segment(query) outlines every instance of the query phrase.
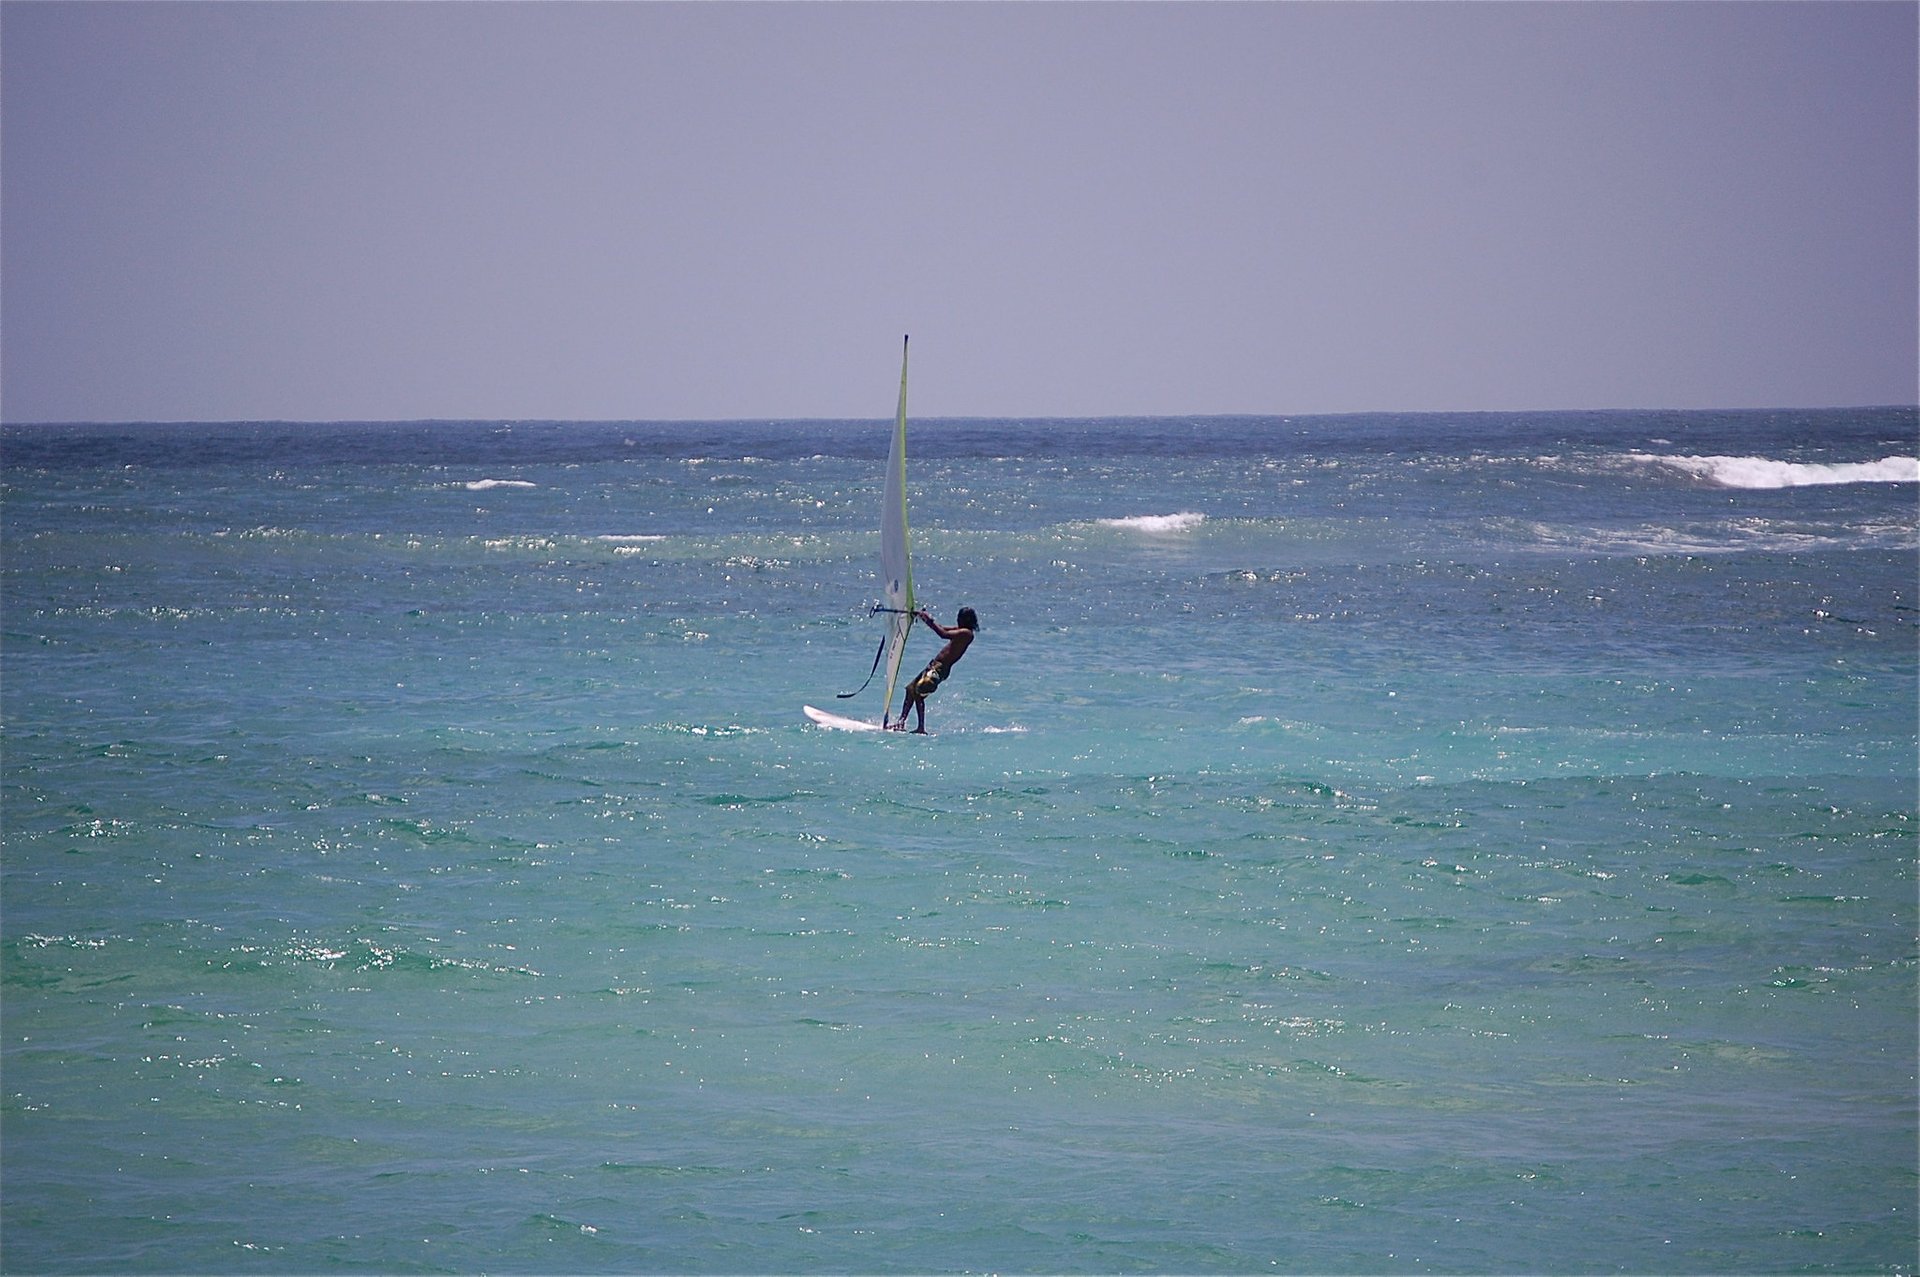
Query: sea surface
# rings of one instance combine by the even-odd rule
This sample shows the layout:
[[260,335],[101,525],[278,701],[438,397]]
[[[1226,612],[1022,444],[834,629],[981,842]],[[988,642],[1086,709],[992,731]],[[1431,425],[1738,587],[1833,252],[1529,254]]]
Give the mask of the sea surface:
[[[908,470],[919,599],[943,620],[974,606],[981,636],[928,708],[929,737],[826,732],[802,718],[803,702],[877,720],[871,668],[886,422],[13,425],[0,432],[5,836],[0,909],[0,1267],[11,1273],[1233,1273],[1914,1273],[1916,1264],[1916,658],[1920,643],[1920,424],[1913,409],[915,422]],[[940,642],[923,627],[908,654],[916,669]]]

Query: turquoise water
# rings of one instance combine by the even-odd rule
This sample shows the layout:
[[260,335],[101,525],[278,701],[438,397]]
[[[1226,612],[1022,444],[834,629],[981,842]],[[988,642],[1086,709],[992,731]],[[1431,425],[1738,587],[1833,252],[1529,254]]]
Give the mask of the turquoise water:
[[841,701],[872,662],[883,422],[6,427],[4,445],[4,854],[0,1263],[16,1272],[1913,1272],[1916,1261],[1916,417],[1912,410],[915,423],[910,482],[921,602],[979,610],[982,636],[929,706],[930,739],[824,732],[803,721],[802,701],[878,718],[877,694]]

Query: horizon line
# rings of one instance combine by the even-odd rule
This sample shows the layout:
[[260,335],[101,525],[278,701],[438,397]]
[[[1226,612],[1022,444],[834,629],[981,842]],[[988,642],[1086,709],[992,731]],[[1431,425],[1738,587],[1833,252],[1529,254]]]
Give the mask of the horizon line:
[[[1486,409],[1375,409],[1302,412],[1226,411],[1128,414],[960,414],[909,416],[915,422],[1079,423],[1117,420],[1162,421],[1264,418],[1276,420],[1430,416],[1507,416],[1589,414],[1692,413],[1753,414],[1799,412],[1920,412],[1920,400],[1913,403],[1877,403],[1727,407],[1609,407]],[[890,420],[884,414],[868,416],[818,415],[787,417],[759,415],[716,417],[560,417],[528,416],[487,417],[441,416],[420,417],[100,418],[0,420],[0,428],[40,427],[167,426],[501,425],[708,425],[853,423]]]

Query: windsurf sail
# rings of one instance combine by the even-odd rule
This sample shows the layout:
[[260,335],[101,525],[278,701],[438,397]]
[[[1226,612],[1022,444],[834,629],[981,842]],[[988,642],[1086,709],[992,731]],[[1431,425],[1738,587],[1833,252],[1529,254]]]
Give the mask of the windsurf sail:
[[[908,538],[905,484],[907,345],[904,337],[899,399],[881,506],[881,577],[884,599],[871,610],[886,618],[887,628],[875,653],[872,669],[859,689],[836,694],[838,699],[852,699],[864,692],[884,665],[886,674],[880,727],[890,726],[891,708],[908,637],[916,616]],[[851,722],[804,705],[809,718],[824,725],[838,726]]]
[[907,338],[903,337],[902,368],[897,412],[883,494],[881,514],[881,578],[884,589],[883,613],[890,627],[884,645],[885,687],[882,711],[882,724],[888,723],[908,636],[913,626],[915,606],[909,546],[905,478],[907,429]]

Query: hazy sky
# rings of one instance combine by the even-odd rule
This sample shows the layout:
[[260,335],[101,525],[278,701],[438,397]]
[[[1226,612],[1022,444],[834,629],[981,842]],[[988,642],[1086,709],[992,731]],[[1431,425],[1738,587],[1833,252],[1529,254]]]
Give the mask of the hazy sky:
[[916,416],[1906,404],[1917,399],[1916,6],[1912,3],[794,3],[8,3],[0,7],[0,404],[7,420],[880,417],[891,414],[899,335],[913,333]]

